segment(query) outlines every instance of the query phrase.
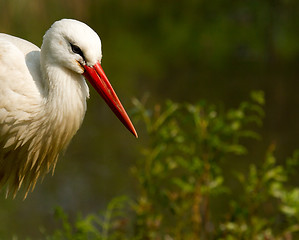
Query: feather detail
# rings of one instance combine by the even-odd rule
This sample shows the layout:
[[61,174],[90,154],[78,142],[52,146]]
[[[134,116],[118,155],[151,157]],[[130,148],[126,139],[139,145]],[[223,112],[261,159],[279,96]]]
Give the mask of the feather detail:
[[[26,198],[29,191],[31,191],[35,188],[38,178],[45,175],[51,170],[53,175],[59,154],[68,144],[81,125],[86,109],[86,98],[88,95],[88,89],[85,82],[81,77],[74,81],[73,76],[70,79],[62,76],[66,76],[63,71],[57,76],[59,70],[55,69],[55,74],[57,79],[55,85],[57,87],[52,89],[45,98],[40,98],[39,105],[35,104],[27,108],[25,114],[22,115],[19,109],[17,115],[11,108],[10,112],[5,113],[6,118],[0,120],[0,148],[2,149],[0,153],[0,187],[4,185],[7,187],[6,196],[12,195],[14,198],[23,185],[25,185],[25,193],[24,198]],[[78,89],[71,92],[67,90],[63,91],[60,89]]]

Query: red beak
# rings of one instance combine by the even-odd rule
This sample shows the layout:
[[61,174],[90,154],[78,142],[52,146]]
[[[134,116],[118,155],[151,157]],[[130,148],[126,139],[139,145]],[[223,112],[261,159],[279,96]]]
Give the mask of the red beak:
[[137,138],[138,136],[136,131],[133,125],[124,108],[118,98],[112,87],[101,66],[99,62],[97,62],[94,66],[90,67],[86,65],[84,66],[85,70],[83,74],[84,76],[91,84],[101,96],[105,101],[114,113],[118,118],[133,135]]

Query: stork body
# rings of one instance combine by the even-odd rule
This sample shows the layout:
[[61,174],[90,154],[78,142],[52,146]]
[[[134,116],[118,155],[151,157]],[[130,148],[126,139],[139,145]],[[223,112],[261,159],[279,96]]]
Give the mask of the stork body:
[[89,80],[117,116],[133,134],[137,136],[134,128],[101,68],[100,63],[102,56],[100,39],[94,31],[83,23],[73,20],[64,19],[54,23],[50,29],[46,32],[41,49],[29,42],[6,34],[0,34],[0,187],[7,185],[7,193],[11,192],[15,195],[23,183],[26,187],[26,193],[35,186],[37,179],[54,169],[59,154],[68,144],[81,125],[86,111],[86,100],[89,96],[89,90],[83,76]]

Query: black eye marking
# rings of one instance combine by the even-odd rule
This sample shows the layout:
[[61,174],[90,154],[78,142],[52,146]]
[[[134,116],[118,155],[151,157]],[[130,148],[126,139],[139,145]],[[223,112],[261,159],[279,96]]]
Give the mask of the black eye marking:
[[78,54],[84,59],[85,59],[84,56],[83,52],[82,51],[78,46],[71,43],[70,43],[72,51],[74,52],[72,53]]

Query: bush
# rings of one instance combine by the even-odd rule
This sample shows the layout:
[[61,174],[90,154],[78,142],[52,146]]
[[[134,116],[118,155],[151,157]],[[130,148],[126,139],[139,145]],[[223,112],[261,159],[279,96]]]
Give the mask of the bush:
[[[152,110],[147,109],[139,100],[134,100],[136,118],[144,122],[149,137],[148,146],[142,150],[143,156],[132,169],[139,186],[138,195],[134,201],[124,197],[113,199],[104,214],[91,214],[84,218],[79,218],[72,226],[63,211],[59,208],[58,215],[62,222],[62,227],[46,239],[99,239],[103,240],[122,239],[189,240],[206,239],[236,240],[245,239],[295,239],[296,234],[299,230],[299,188],[292,186],[289,180],[289,176],[294,173],[294,168],[298,166],[299,158],[299,150],[282,165],[278,164],[274,155],[275,145],[270,145],[266,152],[264,160],[258,164],[250,163],[245,172],[236,168],[227,169],[223,170],[223,165],[236,161],[244,161],[244,156],[249,153],[244,143],[247,138],[257,140],[261,138],[254,129],[262,124],[264,99],[264,92],[256,91],[251,94],[251,101],[243,102],[237,108],[229,110],[202,102],[195,104],[180,104],[168,101],[162,106],[158,105]],[[231,177],[240,184],[237,192],[231,184]],[[219,209],[216,204],[223,201],[225,208]]]

